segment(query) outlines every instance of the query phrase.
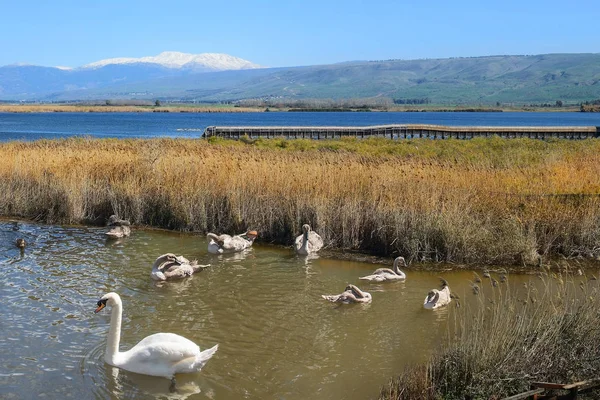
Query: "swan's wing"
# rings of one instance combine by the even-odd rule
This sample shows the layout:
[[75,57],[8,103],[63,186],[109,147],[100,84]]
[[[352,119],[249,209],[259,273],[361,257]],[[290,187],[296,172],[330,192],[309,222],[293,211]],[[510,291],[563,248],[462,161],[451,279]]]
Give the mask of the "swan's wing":
[[114,226],[107,232],[105,234],[110,237],[119,238],[126,236],[125,231],[122,226]]
[[337,295],[322,295],[322,298],[331,302],[351,303],[356,302],[357,302],[357,298],[351,290],[349,290]]
[[203,351],[198,354],[194,359],[190,358],[183,359],[178,363],[175,366],[176,371],[181,373],[186,372],[192,372],[199,371],[208,361],[215,354],[218,349],[218,344],[211,348]]
[[298,249],[302,247],[303,243],[303,235],[300,235],[296,237],[295,241],[295,245],[296,249]]
[[227,242],[233,238],[229,235],[225,234],[218,235],[211,233],[207,233],[207,237],[213,240],[221,246],[224,246],[226,242]]
[[392,270],[388,268],[380,268],[375,270],[371,275],[359,278],[359,279],[379,282],[387,280],[402,279],[401,276],[397,274]]
[[441,305],[446,305],[450,303],[451,301],[450,291],[449,290],[448,287],[444,288],[448,290],[443,290],[439,292],[438,297],[438,303]]
[[157,333],[148,336],[141,340],[136,346],[141,345],[146,345],[156,343],[180,343],[185,345],[198,347],[194,342],[182,336],[172,333]]
[[157,268],[157,270],[164,271],[162,272],[167,271],[175,267],[175,268],[180,266],[180,264],[175,262],[169,261],[168,261],[161,263]]
[[324,243],[320,235],[313,231],[310,231],[308,235],[308,239],[310,244],[311,244],[312,249],[310,250],[315,252],[319,250],[323,247]]
[[125,352],[128,362],[146,363],[161,362],[177,363],[188,358],[195,357],[200,354],[200,347],[193,342],[181,336],[170,333],[158,333],[148,336],[142,340],[132,348]]
[[190,264],[190,261],[186,258],[183,256],[181,255],[176,257],[177,261],[181,264]]
[[241,251],[245,249],[251,245],[252,243],[239,236],[236,236],[232,237],[223,243],[224,250],[225,249],[229,251]]
[[392,269],[388,268],[378,268],[380,269],[376,269],[373,273],[373,275],[380,274],[386,274],[397,275]]
[[359,277],[359,279],[364,280],[372,281],[376,282],[380,282],[386,280],[385,276],[384,276],[381,274],[372,274],[374,275],[362,276],[364,277]]
[[340,301],[344,302],[345,303],[351,303],[358,302],[359,300],[353,291],[344,291],[340,296]]
[[163,271],[164,275],[168,278],[183,278],[189,276],[190,276],[194,273],[194,269],[188,264],[183,264],[185,265],[176,265],[171,267],[167,270]]

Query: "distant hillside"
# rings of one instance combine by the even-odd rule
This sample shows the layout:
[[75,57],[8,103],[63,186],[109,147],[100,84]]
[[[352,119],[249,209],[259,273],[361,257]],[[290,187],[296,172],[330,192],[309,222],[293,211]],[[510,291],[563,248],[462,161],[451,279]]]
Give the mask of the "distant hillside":
[[[123,85],[140,82],[148,82],[154,79],[219,71],[262,68],[260,66],[243,59],[225,54],[212,53],[192,54],[176,52],[164,52],[159,55],[139,58],[114,58],[97,61],[78,68],[56,67],[48,67],[29,65],[12,65],[0,67],[0,100],[43,100],[54,96],[77,100],[82,92],[81,99],[90,98],[85,92],[110,87],[117,87]],[[142,95],[152,90],[152,85],[144,86],[140,89],[141,93],[129,93],[128,97],[134,97]]]
[[[80,82],[94,82],[94,76],[68,76],[63,72],[41,70],[19,75],[13,82],[18,82],[24,90],[19,93],[27,99],[57,100],[135,98],[148,98],[216,101],[258,98],[279,98],[292,99],[325,98],[335,99],[385,97],[395,99],[426,99],[432,103],[445,104],[541,103],[578,102],[600,98],[600,54],[548,54],[529,56],[496,56],[465,58],[355,62],[316,66],[284,68],[271,68],[199,73],[192,71],[174,73],[172,68],[159,67],[148,69],[148,65],[138,74],[132,73],[140,64],[113,65],[112,68],[132,68],[127,76],[135,75],[135,79],[114,80],[94,86]],[[2,67],[0,71],[0,99],[14,98],[15,89],[5,89],[8,74],[3,69],[16,67]],[[105,70],[108,66],[87,72]]]

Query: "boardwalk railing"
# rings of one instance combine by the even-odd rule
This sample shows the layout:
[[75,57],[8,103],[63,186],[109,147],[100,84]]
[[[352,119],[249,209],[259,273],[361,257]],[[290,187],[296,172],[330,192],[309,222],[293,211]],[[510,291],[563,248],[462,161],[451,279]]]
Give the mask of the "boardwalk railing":
[[542,139],[551,138],[574,139],[583,139],[600,137],[600,127],[590,126],[453,126],[409,124],[405,125],[385,125],[352,127],[351,126],[209,126],[204,130],[203,137],[206,138],[215,136],[232,139],[239,139],[245,136],[252,138],[271,138],[282,137],[286,138],[327,139],[334,139],[344,137],[366,138],[371,137],[384,137],[394,139],[404,139],[419,138],[442,139],[454,138],[459,139],[470,139],[476,137],[484,137],[499,136],[505,138],[529,138]]

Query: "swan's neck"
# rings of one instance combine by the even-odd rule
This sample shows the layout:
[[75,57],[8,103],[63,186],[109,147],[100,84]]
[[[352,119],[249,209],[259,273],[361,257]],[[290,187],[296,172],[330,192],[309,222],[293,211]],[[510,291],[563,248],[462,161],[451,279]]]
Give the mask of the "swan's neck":
[[153,265],[153,271],[161,271],[164,269],[169,269],[166,267],[169,267],[173,265],[178,265],[182,264],[179,262],[175,262],[169,261],[166,258],[162,257],[158,259],[157,259]]
[[154,262],[152,269],[155,271],[156,271],[160,270],[160,266],[161,267],[163,263],[164,265],[164,260],[162,257],[158,259]]
[[399,268],[399,263],[396,259],[394,262],[393,269],[393,271],[399,276],[404,276],[404,274]]
[[114,365],[115,360],[119,350],[120,337],[122,314],[122,304],[119,300],[112,308],[111,313],[110,329],[109,330],[105,355],[105,359],[108,364]]
[[303,233],[303,240],[302,249],[304,250],[308,250],[309,238],[308,240],[309,234],[309,232],[308,231]]
[[355,286],[352,286],[352,289],[358,297],[363,298],[365,297],[365,293],[362,290]]

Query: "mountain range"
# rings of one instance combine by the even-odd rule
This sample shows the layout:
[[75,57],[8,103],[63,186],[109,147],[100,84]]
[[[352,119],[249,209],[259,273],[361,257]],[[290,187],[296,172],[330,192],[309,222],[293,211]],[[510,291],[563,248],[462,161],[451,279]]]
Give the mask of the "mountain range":
[[165,52],[156,56],[137,58],[118,58],[99,61],[77,68],[12,65],[0,67],[0,100],[28,100],[51,101],[117,99],[153,99],[207,102],[230,101],[245,99],[278,99],[291,100],[312,99],[389,98],[401,101],[418,99],[437,104],[544,103],[560,101],[575,103],[600,98],[600,53],[570,54],[516,55],[436,59],[359,61],[314,66],[267,68],[230,55],[209,53],[195,55],[175,52]]

